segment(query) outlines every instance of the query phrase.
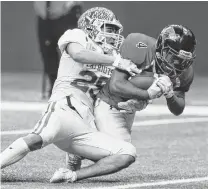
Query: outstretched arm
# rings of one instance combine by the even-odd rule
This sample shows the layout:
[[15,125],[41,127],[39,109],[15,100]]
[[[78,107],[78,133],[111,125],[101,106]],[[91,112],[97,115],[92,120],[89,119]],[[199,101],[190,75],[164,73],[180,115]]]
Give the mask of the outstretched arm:
[[130,60],[121,58],[120,54],[117,54],[116,51],[114,56],[112,55],[103,54],[93,51],[85,49],[83,46],[78,43],[69,43],[66,48],[66,51],[76,62],[84,64],[100,64],[108,66],[113,66],[122,70],[126,70],[128,72],[132,75],[134,75],[137,73],[139,73],[139,71],[136,65],[132,62]]
[[158,84],[161,88],[164,93],[164,95],[166,99],[168,108],[169,108],[170,112],[177,116],[181,114],[183,111],[185,107],[185,91],[182,89],[178,89],[174,91],[172,82],[168,76],[163,75],[163,76],[160,77],[158,81]]
[[69,43],[67,46],[66,51],[76,62],[86,64],[100,64],[108,66],[112,65],[115,62],[116,58],[116,57],[104,54],[103,54],[93,51],[85,49],[81,44],[77,43]]
[[166,98],[168,109],[169,107],[170,112],[177,116],[181,114],[182,114],[183,111],[185,107],[185,92],[179,91],[174,91],[174,93],[172,97],[168,98]]

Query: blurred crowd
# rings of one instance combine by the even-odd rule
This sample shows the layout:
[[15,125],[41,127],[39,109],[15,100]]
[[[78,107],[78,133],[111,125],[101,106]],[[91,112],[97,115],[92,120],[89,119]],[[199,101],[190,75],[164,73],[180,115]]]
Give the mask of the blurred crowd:
[[[40,51],[43,63],[44,73],[42,87],[42,98],[48,98],[51,94],[54,82],[55,82],[57,75],[58,68],[60,56],[59,50],[57,46],[58,40],[63,33],[68,29],[77,28],[77,21],[82,13],[82,9],[83,3],[80,1],[34,1],[34,8],[36,13],[37,19],[37,33]],[[47,86],[47,80],[49,80],[49,89]]]

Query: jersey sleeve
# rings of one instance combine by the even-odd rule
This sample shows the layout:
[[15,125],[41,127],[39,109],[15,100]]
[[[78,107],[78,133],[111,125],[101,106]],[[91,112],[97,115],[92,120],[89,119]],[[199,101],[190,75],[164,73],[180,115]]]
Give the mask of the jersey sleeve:
[[60,48],[61,53],[65,50],[66,46],[70,43],[78,43],[84,47],[85,49],[87,45],[87,37],[86,35],[82,30],[78,29],[74,29],[72,30],[67,30],[60,38],[58,42],[59,50]]

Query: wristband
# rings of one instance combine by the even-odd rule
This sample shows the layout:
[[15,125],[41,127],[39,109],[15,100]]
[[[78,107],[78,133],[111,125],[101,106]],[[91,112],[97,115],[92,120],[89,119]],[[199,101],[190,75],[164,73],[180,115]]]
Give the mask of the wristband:
[[118,67],[119,63],[121,59],[121,57],[119,53],[116,57],[116,58],[113,64],[114,67]]

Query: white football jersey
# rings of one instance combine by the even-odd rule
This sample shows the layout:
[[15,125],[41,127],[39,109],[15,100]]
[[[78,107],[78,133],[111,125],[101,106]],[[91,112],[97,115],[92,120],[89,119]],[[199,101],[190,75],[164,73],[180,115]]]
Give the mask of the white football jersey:
[[82,30],[78,29],[71,30],[67,30],[61,37],[58,42],[58,44],[62,54],[58,71],[58,75],[55,83],[53,89],[52,95],[49,101],[53,101],[58,100],[66,96],[71,95],[76,97],[80,99],[85,104],[91,107],[93,103],[93,99],[95,96],[106,82],[111,75],[113,71],[114,67],[112,66],[97,65],[89,64],[84,64],[74,61],[70,56],[65,50],[69,43],[73,42],[81,44],[84,48],[101,53],[103,53],[102,48],[92,41]]

